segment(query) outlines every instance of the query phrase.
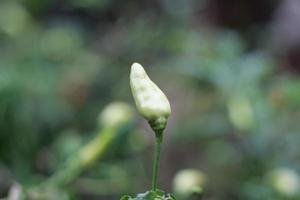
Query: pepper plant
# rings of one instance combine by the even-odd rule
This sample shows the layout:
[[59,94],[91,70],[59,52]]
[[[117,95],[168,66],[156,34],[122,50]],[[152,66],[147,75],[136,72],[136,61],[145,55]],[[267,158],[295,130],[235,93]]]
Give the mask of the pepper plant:
[[126,195],[121,198],[121,200],[175,200],[175,197],[157,188],[158,175],[160,155],[161,144],[163,139],[163,132],[166,127],[168,118],[171,112],[170,104],[166,96],[154,82],[150,79],[142,66],[138,63],[134,63],[131,67],[130,78],[130,85],[131,89],[138,112],[147,120],[150,126],[154,132],[156,141],[155,146],[155,155],[153,165],[153,169],[152,186],[151,190],[144,193],[137,194],[134,198],[130,196]]

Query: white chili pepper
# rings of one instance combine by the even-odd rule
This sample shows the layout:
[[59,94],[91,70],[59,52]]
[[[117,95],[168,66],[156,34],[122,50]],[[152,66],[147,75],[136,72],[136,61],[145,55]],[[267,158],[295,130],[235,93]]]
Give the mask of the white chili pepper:
[[163,131],[166,126],[167,120],[171,112],[170,104],[166,96],[160,89],[148,76],[144,69],[141,65],[137,63],[133,63],[131,67],[130,80],[130,84],[136,106],[141,115],[147,120],[152,128],[155,132],[159,131],[159,132]]

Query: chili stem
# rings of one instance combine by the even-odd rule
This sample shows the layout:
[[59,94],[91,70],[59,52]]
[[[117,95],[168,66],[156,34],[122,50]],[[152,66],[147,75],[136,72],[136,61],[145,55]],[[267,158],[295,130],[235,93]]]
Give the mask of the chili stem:
[[153,170],[152,185],[152,191],[156,191],[157,187],[158,172],[159,170],[160,155],[162,139],[162,134],[156,134],[155,152],[155,154],[153,166]]

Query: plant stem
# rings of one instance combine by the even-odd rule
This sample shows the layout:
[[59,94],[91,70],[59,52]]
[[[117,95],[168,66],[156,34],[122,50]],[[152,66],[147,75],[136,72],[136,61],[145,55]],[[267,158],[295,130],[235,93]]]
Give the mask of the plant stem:
[[46,181],[45,185],[53,185],[59,187],[63,187],[71,183],[75,179],[79,176],[82,171],[92,165],[96,161],[101,159],[106,151],[117,135],[117,128],[105,128],[98,133],[95,138],[88,143],[84,146],[75,154],[68,159],[65,164],[64,168],[59,170],[51,177]]
[[155,154],[153,166],[153,170],[152,185],[152,191],[156,191],[157,187],[157,182],[159,167],[160,155],[162,139],[162,132],[156,132],[156,137],[155,150]]

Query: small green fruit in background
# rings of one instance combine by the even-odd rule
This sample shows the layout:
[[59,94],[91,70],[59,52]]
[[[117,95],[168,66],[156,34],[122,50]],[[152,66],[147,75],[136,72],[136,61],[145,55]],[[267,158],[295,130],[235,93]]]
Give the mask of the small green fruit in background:
[[228,105],[229,118],[234,127],[241,131],[245,131],[250,129],[252,128],[254,124],[253,109],[251,106],[250,102],[247,98],[240,96],[237,96],[233,97],[229,100]]
[[128,104],[121,102],[113,102],[106,106],[104,110],[99,114],[98,121],[100,125],[107,127],[112,127],[119,126],[123,124],[125,124],[133,120],[133,113],[132,109]]
[[269,183],[277,192],[286,197],[293,198],[294,198],[300,195],[300,177],[298,172],[294,170],[289,168],[276,168],[278,169],[274,169],[268,173],[267,178],[267,179]]
[[204,174],[200,170],[194,169],[186,169],[179,171],[175,176],[175,177],[173,181],[173,188],[175,195],[183,199],[185,199],[195,194],[200,194],[202,193],[202,189],[206,181],[206,178]]

